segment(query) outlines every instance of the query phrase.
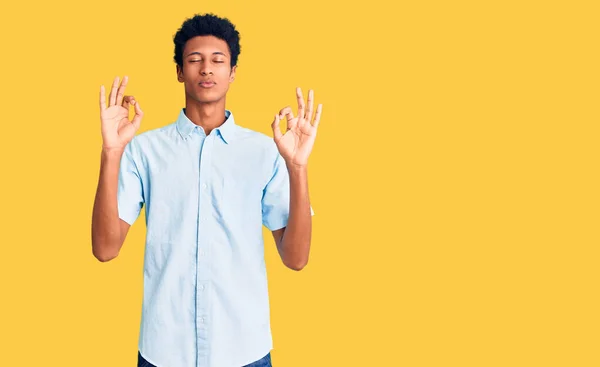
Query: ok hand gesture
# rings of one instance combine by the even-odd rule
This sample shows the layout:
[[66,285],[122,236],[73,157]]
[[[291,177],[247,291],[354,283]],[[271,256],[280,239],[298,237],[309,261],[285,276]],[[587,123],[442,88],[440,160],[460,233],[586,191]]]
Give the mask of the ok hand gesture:
[[[126,75],[119,87],[119,76],[114,79],[109,97],[109,107],[106,106],[105,88],[102,84],[100,91],[100,107],[101,127],[103,142],[103,149],[124,149],[125,147],[134,136],[140,126],[143,115],[143,112],[133,96],[124,96],[125,88],[129,79]],[[134,105],[135,115],[131,121],[129,121],[129,107]]]
[[[271,126],[274,134],[274,140],[280,153],[288,165],[289,163],[297,167],[305,167],[314,144],[321,115],[322,105],[318,105],[313,121],[313,114],[314,94],[312,90],[309,90],[307,106],[306,107],[301,89],[297,88],[296,92],[298,103],[298,115],[294,116],[290,106],[283,108],[275,118]],[[279,123],[283,116],[287,116],[287,130],[283,135],[280,130]]]

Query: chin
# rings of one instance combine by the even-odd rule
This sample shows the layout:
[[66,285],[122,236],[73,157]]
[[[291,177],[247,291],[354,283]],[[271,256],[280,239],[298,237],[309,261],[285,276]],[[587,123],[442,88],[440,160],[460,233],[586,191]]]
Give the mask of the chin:
[[207,91],[195,91],[194,95],[194,99],[199,102],[202,103],[211,103],[220,101],[224,96],[219,93],[215,93],[218,91],[209,90],[205,90]]
[[220,98],[210,98],[203,96],[202,97],[198,97],[194,98],[197,102],[202,103],[216,103],[220,101],[222,99]]
[[205,93],[195,93],[190,95],[194,101],[198,102],[199,103],[213,103],[219,101],[221,98],[219,96],[213,95],[209,95]]

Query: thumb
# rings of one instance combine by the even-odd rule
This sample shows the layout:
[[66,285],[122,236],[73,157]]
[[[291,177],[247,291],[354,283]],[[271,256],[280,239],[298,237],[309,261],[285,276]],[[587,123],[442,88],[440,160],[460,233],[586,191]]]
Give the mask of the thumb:
[[282,134],[280,130],[280,124],[279,126],[280,121],[279,116],[277,113],[273,122],[271,125],[272,129],[273,129],[274,139],[276,142],[280,140],[282,136]]
[[132,121],[132,123],[134,126],[136,130],[138,130],[141,124],[141,120],[142,120],[144,114],[140,106],[138,101],[134,100],[131,103],[134,105],[135,109],[135,115]]

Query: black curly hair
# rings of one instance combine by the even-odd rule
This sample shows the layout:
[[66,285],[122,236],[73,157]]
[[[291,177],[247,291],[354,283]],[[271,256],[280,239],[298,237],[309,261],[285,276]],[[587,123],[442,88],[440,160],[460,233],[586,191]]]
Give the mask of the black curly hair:
[[238,57],[241,51],[240,40],[240,36],[234,25],[227,18],[223,18],[211,13],[206,14],[197,14],[192,17],[185,20],[182,25],[173,38],[175,46],[174,53],[174,60],[180,68],[183,68],[183,50],[187,41],[193,37],[209,35],[214,36],[225,41],[228,45],[231,56],[230,63],[231,67],[237,65]]

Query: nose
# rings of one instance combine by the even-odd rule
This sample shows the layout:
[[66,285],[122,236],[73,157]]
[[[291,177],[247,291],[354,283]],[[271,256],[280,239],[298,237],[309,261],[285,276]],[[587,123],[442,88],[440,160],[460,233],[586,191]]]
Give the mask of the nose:
[[210,67],[209,63],[204,63],[200,70],[201,74],[201,75],[205,76],[209,74],[213,74],[211,70],[210,71]]

